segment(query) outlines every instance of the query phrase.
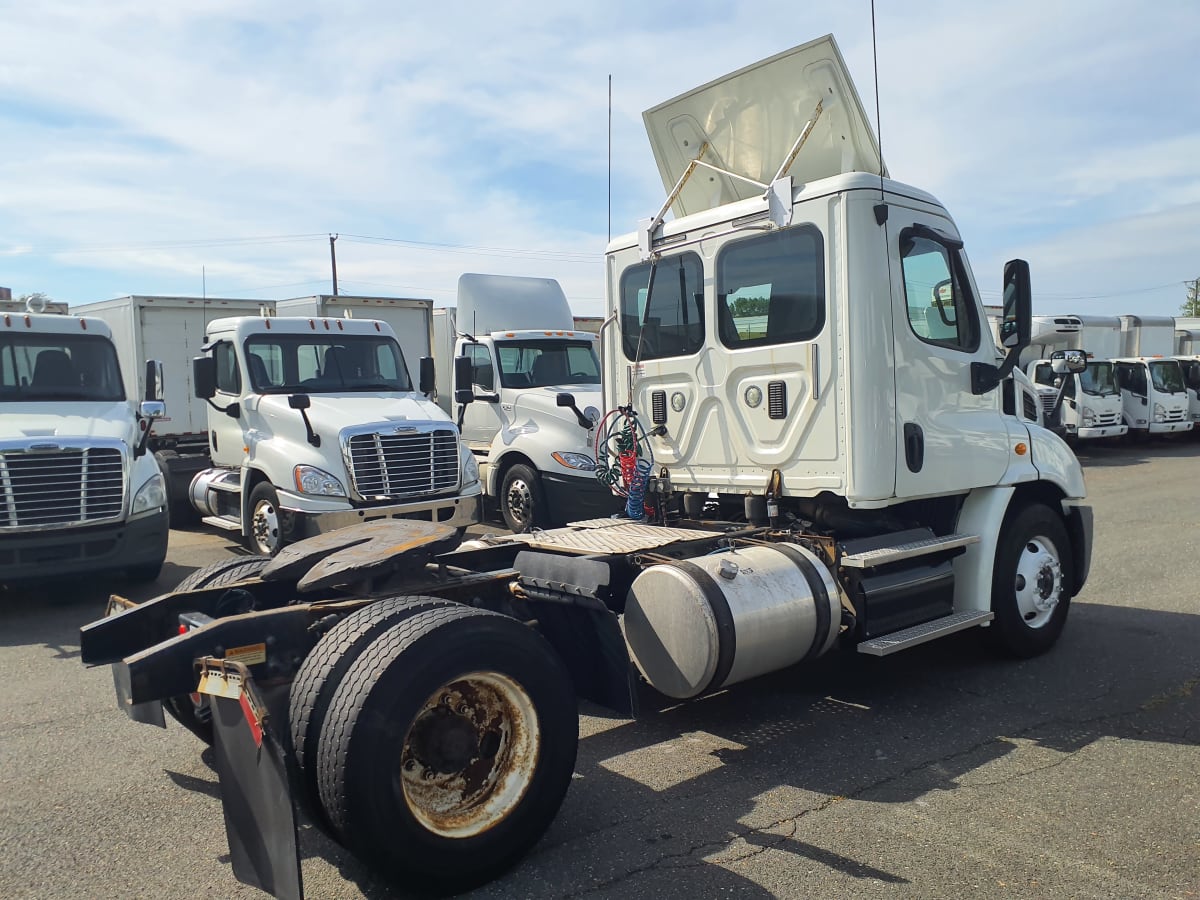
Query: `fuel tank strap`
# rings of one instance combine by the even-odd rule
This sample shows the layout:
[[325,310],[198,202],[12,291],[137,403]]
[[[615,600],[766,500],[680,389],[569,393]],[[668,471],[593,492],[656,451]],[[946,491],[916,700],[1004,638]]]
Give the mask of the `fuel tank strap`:
[[830,597],[824,581],[812,560],[793,546],[779,543],[763,544],[782,554],[794,563],[808,584],[812,595],[817,623],[811,644],[802,661],[808,661],[820,655],[822,647],[827,639],[831,623]]

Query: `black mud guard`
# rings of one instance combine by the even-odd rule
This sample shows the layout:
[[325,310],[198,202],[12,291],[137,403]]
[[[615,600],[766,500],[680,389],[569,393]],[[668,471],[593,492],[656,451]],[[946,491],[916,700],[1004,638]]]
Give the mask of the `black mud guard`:
[[254,886],[281,900],[302,900],[303,894],[295,813],[283,744],[271,727],[271,719],[244,667],[214,660],[218,668],[202,670],[200,689],[209,697],[213,708],[214,752],[220,783],[220,791],[234,877],[243,883]]
[[556,650],[571,676],[577,695],[625,716],[637,717],[636,675],[616,615],[605,602],[609,595],[610,567],[604,560],[528,551],[517,554],[514,566],[520,573],[520,585],[538,622],[539,629]]

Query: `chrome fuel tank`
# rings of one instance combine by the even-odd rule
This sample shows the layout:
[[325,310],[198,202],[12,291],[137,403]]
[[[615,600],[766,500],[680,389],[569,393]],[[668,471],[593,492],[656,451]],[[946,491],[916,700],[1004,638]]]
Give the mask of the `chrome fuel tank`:
[[834,644],[841,626],[841,607],[837,586],[823,562],[806,548],[790,542],[736,548],[673,563],[650,566],[635,578],[628,594],[623,624],[630,657],[655,690],[682,700],[820,656]]

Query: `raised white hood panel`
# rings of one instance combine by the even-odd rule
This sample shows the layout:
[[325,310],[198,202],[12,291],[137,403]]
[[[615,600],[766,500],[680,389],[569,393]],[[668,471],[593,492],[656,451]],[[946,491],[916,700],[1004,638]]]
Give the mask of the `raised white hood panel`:
[[[854,171],[886,175],[873,129],[831,34],[726,75],[646,111],[642,116],[666,191],[670,192],[706,140],[710,145],[703,161],[767,185],[774,177],[821,100],[824,108],[811,135],[787,173],[799,184]],[[762,195],[762,188],[702,167],[693,174],[672,207],[677,217]]]

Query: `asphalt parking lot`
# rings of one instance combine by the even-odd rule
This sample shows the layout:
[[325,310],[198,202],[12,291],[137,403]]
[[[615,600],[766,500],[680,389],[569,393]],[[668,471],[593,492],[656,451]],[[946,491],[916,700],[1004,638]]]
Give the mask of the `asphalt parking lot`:
[[[1064,637],[1050,654],[1023,663],[994,658],[970,632],[881,660],[843,653],[736,687],[699,702],[674,706],[646,693],[643,719],[635,723],[585,708],[575,781],[552,828],[530,856],[509,875],[470,896],[548,898],[601,897],[1067,897],[1200,897],[1200,473],[1200,439],[1080,450],[1097,527],[1090,582],[1073,606]],[[266,896],[233,880],[211,757],[189,733],[171,723],[165,731],[130,722],[115,708],[108,669],[86,670],[78,661],[78,627],[103,613],[105,595],[125,585],[92,583],[0,594],[0,896],[7,898],[170,898]],[[399,897],[306,822],[300,841],[307,896],[326,899]],[[141,600],[168,588],[188,572],[237,550],[226,536],[191,530],[173,532],[168,565],[156,586],[127,593]]]

